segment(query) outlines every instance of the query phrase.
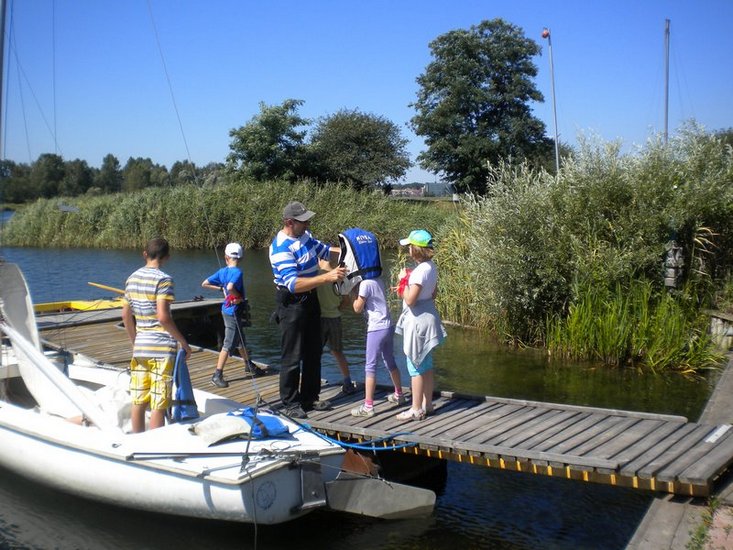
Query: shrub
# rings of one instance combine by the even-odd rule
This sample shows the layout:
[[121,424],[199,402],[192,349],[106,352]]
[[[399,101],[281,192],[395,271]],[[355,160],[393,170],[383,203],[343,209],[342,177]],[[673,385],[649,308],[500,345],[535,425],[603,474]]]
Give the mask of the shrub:
[[[547,318],[564,319],[579,308],[589,307],[587,291],[601,300],[618,287],[627,289],[631,280],[645,281],[656,296],[663,287],[664,258],[668,242],[673,239],[683,248],[686,298],[697,309],[709,303],[712,291],[719,288],[733,267],[733,151],[719,140],[690,124],[667,145],[656,139],[632,155],[621,155],[619,144],[584,141],[576,155],[566,160],[558,178],[526,168],[501,165],[492,168],[491,196],[467,198],[461,218],[451,218],[439,235],[441,246],[436,261],[440,264],[441,288],[451,289],[440,297],[440,306],[446,317],[495,330],[507,340],[541,344],[549,336]],[[609,310],[603,349],[595,349],[603,360],[613,355],[611,337],[625,338],[614,333]],[[622,322],[623,303],[616,303],[616,322]],[[645,360],[654,362],[655,353],[646,353]],[[672,307],[672,303],[661,302],[659,308]],[[690,330],[698,330],[697,325],[684,325]]]
[[689,372],[717,365],[723,357],[714,351],[707,330],[708,321],[686,297],[684,292],[677,297],[664,290],[656,292],[648,281],[635,280],[626,285],[618,284],[613,291],[598,287],[587,287],[578,291],[566,317],[554,316],[547,321],[547,347],[551,355],[576,359],[590,359],[616,366],[644,366],[653,370],[672,369]]

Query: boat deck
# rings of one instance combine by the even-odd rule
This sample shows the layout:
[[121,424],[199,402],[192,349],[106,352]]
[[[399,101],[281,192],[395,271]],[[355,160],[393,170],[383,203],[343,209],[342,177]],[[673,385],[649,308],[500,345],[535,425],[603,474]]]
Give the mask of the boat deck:
[[[332,410],[309,413],[308,423],[314,428],[336,439],[363,442],[380,441],[374,445],[390,446],[396,443],[410,443],[403,452],[504,469],[683,495],[708,496],[715,481],[733,461],[733,432],[728,424],[701,424],[688,422],[684,417],[490,397],[480,397],[443,392],[435,399],[435,412],[421,422],[399,421],[394,416],[401,409],[385,400],[390,388],[379,387],[375,396],[375,416],[368,418],[351,417],[350,409],[358,405],[363,397],[363,386],[351,395],[342,394],[340,385],[324,385],[320,398],[332,400]],[[93,316],[94,322],[86,324],[83,315],[76,314],[73,324],[60,319],[39,321],[43,339],[51,345],[82,353],[100,362],[124,369],[129,363],[130,346],[116,311],[103,320],[98,312]],[[279,405],[277,373],[252,378],[230,365],[227,370],[228,388],[218,389],[209,383],[217,352],[196,347],[188,364],[193,385],[246,404],[255,404],[258,395],[266,407]],[[56,330],[59,321],[66,325],[63,331]]]

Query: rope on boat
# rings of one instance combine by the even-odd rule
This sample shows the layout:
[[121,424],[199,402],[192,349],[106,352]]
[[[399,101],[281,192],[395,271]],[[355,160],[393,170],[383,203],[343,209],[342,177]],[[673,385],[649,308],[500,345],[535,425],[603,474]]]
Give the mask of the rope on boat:
[[416,442],[408,442],[389,445],[384,445],[377,447],[378,444],[390,441],[401,435],[412,435],[411,432],[401,432],[388,436],[368,440],[363,443],[349,443],[331,438],[314,430],[311,431],[319,435],[325,440],[347,449],[370,451],[376,452],[383,451],[390,451],[417,446]]
[[255,453],[251,453],[247,450],[243,451],[210,451],[192,452],[144,451],[132,452],[124,457],[126,461],[169,459],[203,458],[212,457],[242,457],[246,456],[253,459],[290,458],[309,460],[320,456],[319,451],[276,449],[278,450],[265,449],[261,449]]
[[330,437],[312,428],[309,424],[301,422],[294,418],[286,417],[292,422],[299,426],[300,429],[313,434],[325,441],[343,448],[348,449],[360,450],[377,452],[380,451],[390,451],[417,446],[416,442],[408,442],[391,445],[384,445],[377,448],[377,444],[391,441],[399,436],[414,435],[411,431],[399,432],[382,437],[376,438],[360,443],[348,443]]

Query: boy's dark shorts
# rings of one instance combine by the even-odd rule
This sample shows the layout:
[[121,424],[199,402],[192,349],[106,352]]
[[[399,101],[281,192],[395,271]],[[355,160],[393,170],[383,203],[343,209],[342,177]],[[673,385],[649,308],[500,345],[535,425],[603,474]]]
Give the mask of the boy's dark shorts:
[[340,317],[332,318],[321,317],[321,326],[322,346],[328,345],[330,351],[343,352],[342,333],[342,325]]

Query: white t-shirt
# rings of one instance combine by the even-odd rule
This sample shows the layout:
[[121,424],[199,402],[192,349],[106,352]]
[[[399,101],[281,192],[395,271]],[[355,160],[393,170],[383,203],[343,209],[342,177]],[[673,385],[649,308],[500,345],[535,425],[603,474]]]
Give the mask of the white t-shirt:
[[386,299],[384,285],[381,279],[368,279],[360,282],[359,289],[359,297],[365,300],[364,313],[367,320],[367,332],[379,330],[391,327],[391,318]]
[[437,268],[431,259],[420,263],[413,269],[409,277],[408,282],[410,285],[417,284],[421,285],[421,289],[417,299],[417,301],[432,299],[435,290],[437,285]]

